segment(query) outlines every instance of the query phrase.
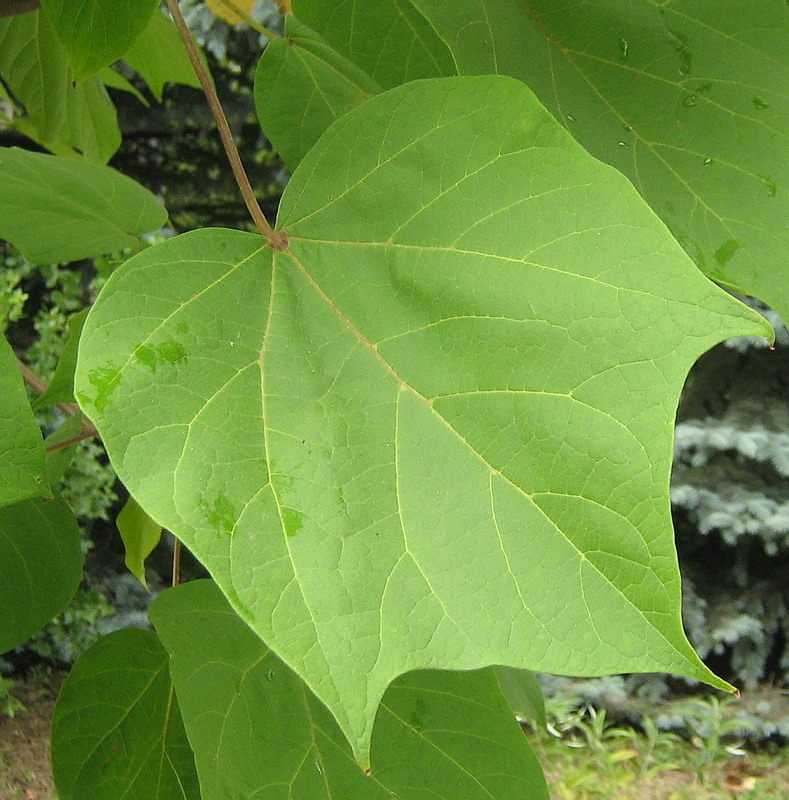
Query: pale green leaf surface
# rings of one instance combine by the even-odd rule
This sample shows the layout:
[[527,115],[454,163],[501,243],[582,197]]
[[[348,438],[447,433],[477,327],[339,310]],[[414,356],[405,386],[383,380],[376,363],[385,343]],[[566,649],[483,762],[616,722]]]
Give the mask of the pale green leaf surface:
[[194,231],[139,254],[113,274],[85,323],[75,384],[78,400],[99,429],[118,474],[149,515],[179,536],[209,569],[236,610],[333,711],[363,761],[376,707],[393,678],[415,668],[474,668],[492,663],[570,675],[666,670],[726,686],[704,668],[681,632],[679,583],[668,496],[674,413],[686,372],[700,354],[724,338],[748,333],[770,335],[769,324],[705,279],[623,176],[589,156],[518,81],[494,76],[415,82],[369,99],[334,123],[297,169],[281,202],[279,224],[290,236],[289,250],[275,255],[257,235],[221,230]]
[[41,263],[69,261],[118,250],[136,244],[138,234],[159,228],[166,222],[166,210],[149,191],[131,179],[106,166],[52,155],[31,152],[17,148],[0,148],[0,179],[3,189],[0,199],[0,237],[11,242],[31,261]]
[[497,72],[523,79],[554,114],[590,152],[625,173],[703,271],[720,282],[762,299],[789,319],[786,260],[789,247],[789,12],[784,0],[767,0],[750,6],[745,14],[740,0],[679,0],[670,3],[605,1],[584,3],[533,0],[526,5],[512,0],[412,0],[452,50],[461,75]]
[[123,56],[124,61],[143,77],[154,96],[161,102],[164,86],[168,83],[176,83],[200,88],[199,80],[171,19],[156,10],[152,15],[145,29]]
[[0,506],[12,504],[25,499],[50,493],[46,477],[43,442],[41,432],[33,414],[13,350],[4,337],[0,337]]
[[123,57],[131,45],[145,29],[158,5],[158,0],[41,0],[41,4],[67,53],[69,62],[77,80],[83,80]]
[[[34,400],[33,407],[35,410],[60,403],[71,403],[75,402],[73,385],[79,339],[87,314],[87,308],[71,315],[67,321],[68,335],[55,371],[45,391]],[[2,153],[0,149],[0,161],[2,161]],[[2,165],[0,165],[0,175],[2,172]],[[0,200],[0,210],[3,204]]]
[[168,670],[168,655],[153,632],[129,628],[117,631],[100,639],[75,663],[60,691],[53,718],[51,751],[53,775],[60,800],[201,800],[193,755],[186,736]]
[[323,0],[293,0],[293,10],[296,17],[319,34],[335,49],[360,67],[384,88],[390,88],[415,79],[446,76],[455,72],[451,53],[424,17],[409,0],[378,0],[374,4],[355,0],[336,0],[330,3]]
[[130,572],[148,589],[145,571],[145,560],[159,543],[162,533],[162,527],[152,520],[132,497],[129,497],[123,508],[116,518],[116,524],[125,547],[125,563]]
[[0,654],[21,644],[67,606],[72,599],[82,577],[82,558],[79,532],[76,521],[67,504],[59,496],[49,500],[35,499],[0,508]]
[[381,87],[364,72],[335,51],[320,37],[289,14],[285,21],[285,36],[269,42],[258,65],[255,78],[254,98],[261,125],[267,137],[290,169],[294,170],[304,156],[333,121],[369,97],[382,91]]
[[547,800],[548,795],[540,767],[513,717],[490,670],[468,673],[432,672],[412,673],[397,680],[387,691],[377,716],[373,740],[371,776],[364,775],[331,715],[300,681],[238,617],[212,582],[197,581],[168,590],[157,597],[150,615],[171,658],[170,670],[184,721],[195,755],[203,800],[301,798],[312,800],[365,800],[443,798],[470,800]]
[[545,704],[541,688],[534,673],[526,670],[521,670],[508,667],[497,666],[493,668],[500,687],[513,713],[522,718],[533,720],[542,726],[546,725]]
[[44,14],[39,11],[0,19],[0,75],[8,88],[18,112],[12,123],[18,130],[59,155],[81,154],[91,161],[106,162],[118,149],[121,139],[115,110],[102,84],[94,77],[76,85],[63,48]]

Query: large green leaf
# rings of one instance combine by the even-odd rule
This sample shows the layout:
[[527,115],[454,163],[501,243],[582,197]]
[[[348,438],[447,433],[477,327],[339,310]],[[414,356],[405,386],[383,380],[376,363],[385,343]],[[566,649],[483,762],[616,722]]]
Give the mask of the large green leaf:
[[383,87],[390,88],[410,80],[454,74],[455,69],[451,53],[425,18],[410,0],[379,0],[374,3],[360,3],[355,0],[295,0],[292,5],[296,16],[324,38],[334,48],[359,66]]
[[381,800],[395,796],[402,800],[437,798],[472,800],[547,800],[548,795],[540,767],[513,718],[490,670],[471,673],[414,673],[399,679],[388,690],[376,719],[370,776],[364,775],[332,717],[300,681],[236,615],[212,582],[198,581],[166,591],[155,600],[150,615],[172,660],[170,669],[197,764],[203,800],[234,798],[269,800],[275,798]]
[[74,516],[65,502],[58,497],[47,501],[35,499],[0,508],[0,654],[21,644],[69,604],[82,577],[82,558],[79,532]]
[[363,760],[376,708],[393,678],[415,668],[473,668],[493,663],[568,674],[663,670],[723,684],[703,667],[683,635],[680,620],[680,587],[669,512],[672,423],[682,383],[693,361],[718,340],[745,333],[769,335],[769,324],[704,278],[622,175],[590,157],[517,80],[494,77],[417,81],[368,100],[335,122],[297,169],[281,201],[279,225],[290,237],[289,250],[275,253],[257,235],[218,230],[194,231],[139,254],[113,274],[85,323],[75,383],[78,400],[99,429],[120,477],[148,514],[181,538],[206,565],[237,611],[332,710]]
[[122,142],[114,108],[101,83],[94,77],[75,86],[65,52],[47,19],[39,10],[33,13],[0,19],[0,75],[14,102],[21,110],[21,115],[14,116],[14,127],[56,154],[65,155],[80,153],[92,161],[107,162]]
[[0,506],[9,505],[28,498],[46,495],[49,491],[46,475],[42,435],[31,408],[13,351],[4,337],[0,337]]
[[[789,319],[785,261],[789,245],[789,56],[789,11],[784,0],[764,0],[744,13],[740,0],[679,0],[671,2],[604,0],[579,5],[548,0],[457,0],[385,0],[393,25],[404,31],[399,50],[428,47],[416,30],[407,35],[406,20],[417,11],[443,40],[443,46],[429,45],[437,60],[448,46],[455,63],[443,74],[507,74],[525,81],[563,124],[594,155],[624,171],[701,269],[721,283],[760,297]],[[342,36],[335,35],[331,43],[360,64],[404,60],[384,39],[373,36],[363,4],[301,0],[295,10],[325,35],[347,26],[366,47],[363,56]]]
[[158,4],[158,0],[41,0],[41,5],[67,52],[69,62],[78,81],[90,76],[124,56],[131,45],[146,28]]
[[254,97],[263,131],[292,171],[333,121],[369,97],[383,90],[363,71],[337,53],[320,37],[289,14],[285,21],[285,36],[275,39],[267,45],[256,71]]
[[0,179],[3,189],[0,199],[0,236],[14,244],[29,260],[40,263],[74,260],[118,250],[138,243],[137,235],[161,227],[168,217],[165,209],[149,191],[131,179],[104,165],[13,148],[0,148]]
[[177,83],[199,88],[200,84],[187,52],[171,19],[160,12],[154,12],[145,29],[124,55],[124,60],[143,77],[154,96],[161,102],[165,83]]
[[168,670],[168,655],[153,632],[126,628],[101,638],[74,665],[60,691],[52,723],[52,767],[59,800],[201,800],[193,754],[187,740]]

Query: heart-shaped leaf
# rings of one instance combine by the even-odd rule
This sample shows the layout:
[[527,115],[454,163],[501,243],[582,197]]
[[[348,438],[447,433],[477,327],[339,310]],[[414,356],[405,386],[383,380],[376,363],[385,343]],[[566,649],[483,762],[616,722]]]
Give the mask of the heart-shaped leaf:
[[370,776],[353,762],[353,755],[332,717],[300,681],[236,615],[213,583],[199,580],[162,593],[153,604],[150,615],[171,658],[170,670],[184,720],[195,754],[203,800],[283,797],[282,787],[292,787],[289,796],[320,800],[336,798],[359,800],[420,800],[427,797],[472,800],[547,800],[548,796],[541,769],[507,706],[491,670],[468,673],[432,672],[412,673],[397,680],[388,690],[376,719]]
[[85,323],[75,384],[79,402],[98,427],[120,477],[150,516],[181,538],[206,565],[237,611],[331,709],[364,762],[376,708],[390,681],[417,667],[467,669],[493,664],[572,674],[664,670],[726,686],[703,667],[681,631],[679,583],[668,498],[673,416],[686,372],[701,353],[723,338],[749,333],[769,335],[769,324],[705,279],[624,177],[586,154],[518,80],[492,76],[415,82],[377,96],[342,117],[327,131],[296,171],[281,203],[279,225],[290,236],[288,250],[276,253],[257,235],[221,230],[195,231],[143,252],[114,272]]

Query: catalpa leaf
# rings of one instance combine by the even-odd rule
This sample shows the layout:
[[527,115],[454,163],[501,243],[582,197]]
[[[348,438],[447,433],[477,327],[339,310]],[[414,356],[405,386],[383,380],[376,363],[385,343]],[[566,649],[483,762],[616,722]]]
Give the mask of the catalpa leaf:
[[236,610],[332,711],[363,762],[376,709],[388,684],[401,673],[420,668],[472,669],[492,663],[570,675],[664,670],[727,686],[705,669],[684,637],[668,494],[674,412],[686,373],[699,354],[728,336],[771,333],[767,322],[705,279],[623,176],[589,156],[517,80],[493,76],[413,82],[370,99],[335,122],[298,167],[282,199],[278,226],[289,235],[289,248],[277,253],[255,234],[208,229],[177,237],[134,257],[113,274],[85,323],[75,383],[78,401],[98,427],[120,477],[150,516],[179,536],[207,567]]
[[0,200],[0,237],[12,242],[29,260],[40,263],[74,260],[118,250],[136,244],[138,234],[160,228],[168,218],[165,209],[146,188],[107,166],[14,148],[0,148],[0,179],[4,188]]
[[79,532],[75,518],[67,504],[59,497],[45,501],[41,499],[28,500],[0,508],[0,626],[0,652],[5,652],[21,644],[67,606],[72,599],[82,577],[82,557]]
[[230,798],[285,798],[377,800],[420,800],[427,797],[472,800],[547,800],[548,795],[541,769],[505,702],[492,671],[412,673],[397,680],[388,690],[376,719],[370,776],[354,763],[351,750],[330,714],[303,684],[243,622],[211,581],[196,581],[161,593],[152,606],[151,617],[171,658],[170,670],[198,769],[203,800]]
[[201,800],[193,754],[187,739],[168,669],[168,656],[154,632],[125,628],[101,638],[76,662],[60,691],[52,723],[52,764],[54,778],[60,800]]

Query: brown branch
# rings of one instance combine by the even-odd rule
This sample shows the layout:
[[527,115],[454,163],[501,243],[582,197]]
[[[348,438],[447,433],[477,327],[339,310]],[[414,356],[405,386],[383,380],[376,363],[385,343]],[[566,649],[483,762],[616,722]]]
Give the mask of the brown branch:
[[247,176],[226,117],[210,75],[203,64],[196,46],[189,33],[187,26],[178,6],[177,0],[167,0],[167,5],[199,80],[217,126],[218,131],[235,179],[248,210],[259,232],[266,238],[275,250],[282,250],[286,245],[286,236],[274,230],[263,213]]
[[174,539],[173,552],[172,575],[172,586],[178,585],[180,581],[181,542],[176,536]]
[[47,453],[62,449],[87,439],[92,438],[97,434],[94,428],[92,431],[87,431],[63,441],[52,444],[46,447],[45,450]]

